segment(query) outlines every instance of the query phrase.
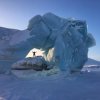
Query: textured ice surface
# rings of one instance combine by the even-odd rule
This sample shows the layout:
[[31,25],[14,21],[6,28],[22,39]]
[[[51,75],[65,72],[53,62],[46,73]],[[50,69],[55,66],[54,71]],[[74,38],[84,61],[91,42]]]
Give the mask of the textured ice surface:
[[32,18],[29,22],[28,28],[25,30],[20,31],[20,30],[9,29],[0,27],[0,73],[2,73],[6,72],[10,70],[10,65],[14,63],[19,60],[23,59],[31,49],[35,48],[44,50],[45,51],[44,54],[45,59],[49,61],[52,64],[59,67],[61,69],[59,70],[70,71],[76,71],[81,69],[86,61],[87,61],[88,49],[90,47],[94,45],[95,45],[95,41],[92,35],[93,34],[88,33],[87,30],[87,25],[85,21],[73,19],[65,19],[57,16],[51,13],[46,13],[46,14],[42,16],[38,15]]
[[12,69],[15,70],[26,70],[24,69],[28,70],[32,69],[38,71],[42,71],[44,69],[45,70],[49,70],[47,67],[48,65],[44,58],[41,56],[36,56],[34,57],[30,58],[32,57],[26,58],[17,62],[12,65]]

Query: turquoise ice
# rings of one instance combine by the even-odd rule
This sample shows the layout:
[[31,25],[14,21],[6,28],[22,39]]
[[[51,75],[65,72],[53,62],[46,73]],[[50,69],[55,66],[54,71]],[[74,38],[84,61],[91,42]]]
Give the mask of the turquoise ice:
[[32,18],[29,22],[27,29],[23,30],[9,29],[0,27],[0,73],[4,73],[10,71],[11,67],[11,65],[17,61],[22,59],[25,58],[29,51],[34,48],[40,49],[44,51],[44,58],[51,64],[58,67],[62,71],[70,71],[68,72],[75,71],[80,71],[84,64],[87,60],[88,52],[88,48],[93,46],[97,43],[95,43],[95,39],[93,38],[92,34],[89,33],[88,34],[86,21],[79,20],[71,18],[69,19],[62,18],[55,15],[51,13],[47,13],[43,15],[44,16],[38,15]]

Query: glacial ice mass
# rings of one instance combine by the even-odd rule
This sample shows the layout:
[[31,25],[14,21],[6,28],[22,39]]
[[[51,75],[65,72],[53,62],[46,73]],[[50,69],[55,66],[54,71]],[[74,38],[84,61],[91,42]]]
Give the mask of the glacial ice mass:
[[51,13],[47,13],[42,16],[41,15],[37,15],[30,20],[27,29],[23,30],[10,29],[6,28],[0,27],[0,73],[8,73],[11,69],[11,65],[20,60],[21,60],[26,57],[26,56],[31,49],[35,48],[40,49],[44,51],[44,56],[45,60],[49,62],[51,64],[58,67],[61,71],[69,71],[67,72],[79,71],[81,70],[84,64],[87,60],[88,50],[88,48],[93,46],[97,43],[95,43],[95,39],[93,38],[92,34],[89,33],[88,34],[86,21],[79,20],[73,19],[67,19],[59,17]]

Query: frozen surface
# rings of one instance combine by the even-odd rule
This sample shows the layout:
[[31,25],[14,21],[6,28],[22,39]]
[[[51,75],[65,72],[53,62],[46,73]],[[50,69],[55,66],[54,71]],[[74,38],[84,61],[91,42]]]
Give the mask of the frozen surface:
[[82,70],[82,71],[89,72],[100,72],[100,65],[85,65]]
[[61,75],[55,76],[54,74],[53,76],[41,77],[42,78],[37,77],[34,79],[23,79],[17,78],[11,75],[0,75],[0,100],[100,100],[100,72],[95,72],[97,73],[91,72],[89,73],[85,73],[67,76]]
[[43,15],[44,16],[38,15],[32,18],[29,22],[28,28],[25,30],[20,31],[22,30],[9,29],[0,27],[0,73],[6,73],[11,70],[10,66],[17,61],[23,59],[27,55],[30,50],[34,48],[41,49],[44,51],[45,51],[44,54],[45,59],[56,66],[58,66],[60,70],[65,71],[71,72],[72,71],[80,71],[84,64],[87,60],[88,50],[88,48],[95,45],[95,41],[92,35],[93,34],[88,33],[87,30],[87,25],[85,21],[73,19],[65,19],[57,16],[51,13],[47,13]]

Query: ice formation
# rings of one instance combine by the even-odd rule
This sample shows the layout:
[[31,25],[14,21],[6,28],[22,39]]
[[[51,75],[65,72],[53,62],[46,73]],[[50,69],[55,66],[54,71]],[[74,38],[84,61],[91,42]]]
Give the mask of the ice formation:
[[12,65],[12,70],[25,70],[30,69],[28,70],[32,69],[37,71],[48,70],[49,70],[48,65],[44,58],[41,56],[34,56],[36,57],[32,57],[26,58],[17,62]]
[[11,67],[10,66],[17,61],[23,59],[27,55],[30,50],[34,48],[41,49],[44,51],[45,51],[44,54],[45,59],[51,63],[49,64],[54,64],[54,65],[59,67],[60,70],[65,71],[76,71],[81,69],[86,61],[87,61],[88,49],[90,47],[95,45],[95,41],[92,35],[93,34],[88,33],[87,30],[87,25],[85,21],[78,20],[74,19],[67,19],[59,17],[51,13],[47,13],[43,15],[44,16],[38,15],[32,18],[29,22],[28,28],[24,30],[20,31],[22,30],[9,29],[0,27],[0,73],[4,73],[10,71],[11,69]]

